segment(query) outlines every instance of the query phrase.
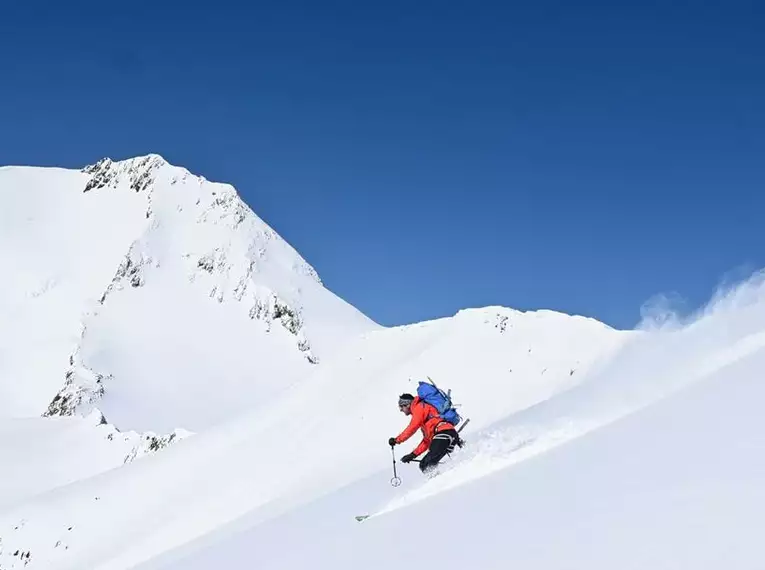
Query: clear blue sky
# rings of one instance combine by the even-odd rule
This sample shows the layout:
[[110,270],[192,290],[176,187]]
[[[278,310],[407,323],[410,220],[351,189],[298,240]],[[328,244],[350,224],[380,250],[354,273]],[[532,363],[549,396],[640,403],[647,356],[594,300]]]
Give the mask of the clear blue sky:
[[308,259],[331,289],[382,324],[399,324],[452,314],[461,308],[497,304],[523,309],[548,308],[593,316],[620,328],[637,324],[641,304],[656,293],[677,293],[692,307],[704,302],[725,274],[765,266],[765,13],[762,2],[403,2],[281,2],[240,4],[223,0],[201,4],[145,2],[4,3],[0,17],[0,163],[79,167],[107,156],[117,159],[154,152],[209,179],[234,183],[250,206]]

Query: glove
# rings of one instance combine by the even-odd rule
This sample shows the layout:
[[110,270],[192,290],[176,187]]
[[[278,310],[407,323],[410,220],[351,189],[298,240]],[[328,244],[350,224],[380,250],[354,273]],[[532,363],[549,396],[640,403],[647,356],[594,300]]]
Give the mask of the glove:
[[397,443],[395,438],[393,437],[391,437],[388,441],[389,445],[392,447],[396,445]]
[[416,455],[413,453],[409,453],[401,458],[402,463],[408,463],[415,459]]

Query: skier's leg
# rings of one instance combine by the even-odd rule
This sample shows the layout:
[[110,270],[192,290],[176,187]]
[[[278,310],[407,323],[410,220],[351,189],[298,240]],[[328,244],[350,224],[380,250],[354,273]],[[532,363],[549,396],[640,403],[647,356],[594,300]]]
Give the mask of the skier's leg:
[[432,471],[445,455],[453,451],[456,443],[456,432],[453,430],[446,430],[436,434],[431,443],[428,453],[424,456],[420,462],[420,469],[424,474]]

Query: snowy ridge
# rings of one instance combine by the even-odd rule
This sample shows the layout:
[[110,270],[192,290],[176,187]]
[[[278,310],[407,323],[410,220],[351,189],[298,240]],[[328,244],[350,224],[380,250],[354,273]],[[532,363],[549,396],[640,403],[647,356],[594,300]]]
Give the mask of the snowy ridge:
[[140,434],[134,431],[120,432],[105,422],[102,415],[95,411],[85,417],[25,418],[0,420],[0,453],[4,457],[15,457],[14,469],[4,470],[0,487],[0,509],[25,501],[43,491],[63,486],[142,458],[190,435],[181,429],[163,438],[152,433]]
[[[130,189],[136,192],[141,192],[151,188],[156,170],[167,164],[161,156],[154,154],[114,163],[109,157],[103,159],[92,165],[86,166],[82,171],[91,176],[82,192],[88,192],[93,190],[107,187],[117,189],[124,181],[128,184]],[[151,213],[147,211],[147,219]]]

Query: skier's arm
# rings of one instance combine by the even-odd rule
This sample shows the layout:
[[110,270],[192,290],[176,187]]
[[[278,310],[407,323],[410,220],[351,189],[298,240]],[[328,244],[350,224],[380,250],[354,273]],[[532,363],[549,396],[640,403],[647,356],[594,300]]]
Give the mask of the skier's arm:
[[422,426],[424,417],[424,406],[412,406],[411,410],[412,416],[409,424],[396,438],[396,442],[400,444],[407,440]]
[[424,437],[423,439],[418,446],[414,449],[412,453],[416,456],[415,457],[420,455],[426,451],[428,449],[429,445],[426,439]]

